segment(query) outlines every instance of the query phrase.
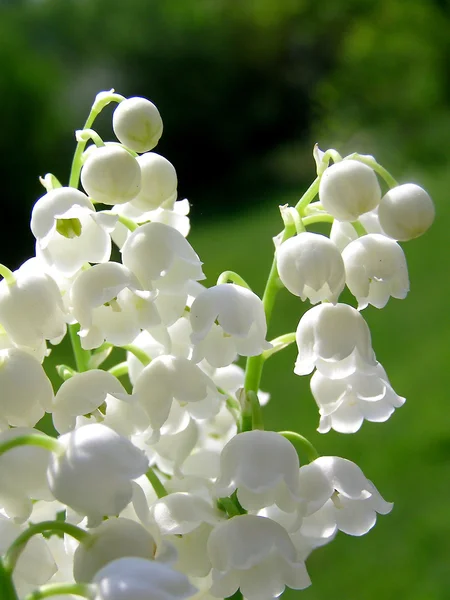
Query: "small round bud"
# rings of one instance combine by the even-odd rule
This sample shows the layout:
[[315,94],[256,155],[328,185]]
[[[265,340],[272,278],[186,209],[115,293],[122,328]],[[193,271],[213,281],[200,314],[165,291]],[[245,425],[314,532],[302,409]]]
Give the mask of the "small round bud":
[[285,241],[277,250],[277,266],[280,278],[287,289],[293,294],[300,297],[304,301],[308,298],[312,304],[326,300],[336,303],[339,295],[345,286],[345,273],[344,264],[339,250],[335,244],[325,236],[313,233],[305,232]]
[[136,159],[124,148],[114,145],[110,145],[97,148],[90,153],[81,171],[81,182],[87,194],[95,201],[110,205],[120,204],[130,201],[139,193],[141,186],[141,174],[140,167]]
[[392,189],[384,195],[380,202],[378,212],[380,224],[384,232],[391,237],[399,241],[407,241],[418,237],[427,231],[434,221],[435,213],[435,209],[432,201],[426,190],[415,184],[403,184]]
[[159,112],[156,106],[147,99],[139,97],[133,97],[123,101],[118,105],[113,114],[113,129],[115,134],[121,143],[138,153],[144,153],[154,148],[157,144],[162,134],[163,128],[162,120]]
[[327,168],[322,175],[319,188],[319,195],[322,205],[332,216],[341,221],[355,221],[361,215],[374,209],[381,200],[381,190],[375,172],[370,167],[356,160],[343,160]]
[[148,152],[138,157],[137,160],[140,166],[142,175],[141,190],[137,196],[132,200],[132,205],[143,211],[148,211],[155,210],[163,205],[172,208],[177,196],[177,175],[174,167],[169,161],[159,154],[152,152]]

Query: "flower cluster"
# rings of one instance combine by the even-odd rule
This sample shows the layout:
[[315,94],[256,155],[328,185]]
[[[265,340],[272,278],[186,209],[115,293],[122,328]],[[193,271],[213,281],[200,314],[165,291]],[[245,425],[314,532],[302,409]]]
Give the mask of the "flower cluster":
[[[374,525],[378,514],[388,514],[393,509],[354,462],[335,456],[321,456],[300,433],[264,431],[261,407],[270,397],[259,389],[265,360],[295,341],[299,347],[294,373],[311,376],[311,391],[320,412],[319,431],[357,432],[364,420],[383,422],[405,401],[393,389],[372,348],[369,329],[360,312],[369,305],[384,308],[390,297],[405,298],[409,289],[406,259],[399,243],[426,232],[435,215],[429,195],[416,184],[399,185],[372,157],[356,154],[343,158],[335,150],[314,150],[318,177],[295,207],[280,206],[284,229],[275,239],[274,261],[263,297],[258,297],[238,274],[227,270],[212,287],[204,287],[202,262],[186,238],[190,229],[188,200],[178,199],[176,168],[153,150],[164,129],[157,107],[145,98],[126,98],[112,91],[98,94],[83,130],[76,132],[77,145],[68,187],[49,174],[40,180],[47,192],[34,204],[30,226],[36,241],[36,254],[14,272],[0,265],[0,388],[0,585],[5,600],[59,596],[107,600],[242,598],[268,600],[281,596],[286,586],[300,591],[311,584],[305,562],[312,550],[331,542],[338,531],[355,536],[365,535]],[[282,287],[314,305],[301,316],[297,330],[267,341],[267,328],[275,297]],[[46,358],[67,334],[72,344],[76,366],[58,365],[59,384],[55,390],[43,365]],[[117,141],[104,142],[92,128],[96,116],[110,103],[117,103],[111,122]],[[330,238],[305,230],[316,222],[332,222]],[[39,422],[46,413],[51,415],[55,436],[42,434]],[[338,302],[345,285],[355,297],[357,308]],[[245,370],[235,362],[245,356]]]

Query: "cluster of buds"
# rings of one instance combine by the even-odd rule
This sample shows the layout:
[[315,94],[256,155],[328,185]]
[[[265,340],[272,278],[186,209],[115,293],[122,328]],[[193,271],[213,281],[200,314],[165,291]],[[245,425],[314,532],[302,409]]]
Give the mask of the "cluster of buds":
[[[236,272],[224,271],[214,286],[205,288],[202,262],[186,238],[190,229],[188,200],[177,200],[177,173],[169,161],[153,151],[163,131],[162,119],[154,104],[143,98],[125,98],[112,90],[98,94],[84,128],[76,133],[77,144],[69,184],[63,187],[51,173],[40,179],[47,192],[34,204],[30,227],[36,239],[36,254],[14,272],[1,265],[0,300],[0,585],[3,600],[38,599],[59,596],[109,600],[245,598],[249,600],[269,600],[279,597],[287,586],[298,591],[311,585],[305,562],[313,550],[332,541],[339,531],[356,537],[368,533],[380,515],[393,509],[354,462],[335,456],[320,456],[310,442],[296,431],[264,431],[261,407],[270,396],[259,389],[264,362],[294,341],[299,347],[294,373],[311,376],[311,391],[320,412],[319,431],[356,432],[365,420],[383,422],[402,404],[372,349],[370,333],[360,311],[370,304],[382,309],[391,297],[405,299],[409,286],[405,257],[399,243],[421,235],[432,223],[435,209],[427,193],[415,184],[400,185],[370,156],[353,155],[343,158],[335,150],[314,150],[318,177],[295,207],[280,206],[284,229],[275,239],[274,261],[261,299]],[[314,305],[302,315],[296,330],[267,341],[267,329],[276,295],[282,287]],[[59,386],[54,389],[42,364],[67,333],[73,346],[75,366],[58,365]],[[100,110],[115,102],[112,125],[118,141],[104,142],[91,127]],[[317,222],[332,222],[330,238],[305,230]],[[51,414],[55,436],[43,434],[39,424],[45,413]],[[356,299],[357,308],[338,302],[345,284]],[[113,244],[121,255],[121,263],[111,259]],[[235,362],[245,356],[245,370]],[[382,194],[379,176],[388,190]]]

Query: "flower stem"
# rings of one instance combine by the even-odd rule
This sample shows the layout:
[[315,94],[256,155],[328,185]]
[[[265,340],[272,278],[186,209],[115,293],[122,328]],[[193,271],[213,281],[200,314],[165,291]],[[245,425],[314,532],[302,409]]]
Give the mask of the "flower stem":
[[22,435],[8,440],[0,444],[0,456],[13,448],[24,446],[38,446],[53,452],[57,453],[60,451],[61,447],[57,440],[49,436],[42,434],[31,434],[29,435]]
[[96,594],[94,585],[82,583],[54,583],[45,585],[25,596],[24,600],[41,600],[53,596],[61,595],[65,596],[70,594],[84,598],[93,599]]
[[220,274],[217,281],[217,285],[226,283],[230,281],[240,286],[251,290],[250,286],[247,283],[241,276],[233,271],[225,271]]
[[77,372],[84,372],[89,370],[89,361],[91,354],[88,350],[84,350],[81,345],[81,341],[78,333],[80,330],[80,325],[77,323],[69,326],[69,333],[74,356],[76,365]]
[[389,188],[393,188],[399,185],[393,176],[383,167],[371,156],[365,155],[361,155],[357,153],[354,153],[344,158],[344,160],[356,160],[365,164],[370,167],[382,177],[389,187]]
[[128,363],[125,361],[115,365],[108,370],[108,372],[118,378],[125,375],[128,375]]
[[81,542],[90,537],[90,534],[75,525],[62,521],[45,521],[32,525],[20,534],[9,547],[4,556],[4,568],[8,571],[12,573],[16,565],[17,561],[29,540],[34,536],[46,532],[61,532],[67,534]]
[[9,569],[5,568],[3,559],[0,556],[0,598],[3,600],[19,600],[12,579],[12,574]]
[[277,432],[289,441],[290,441],[297,451],[298,454],[306,454],[309,463],[317,459],[320,455],[312,444],[308,439],[301,435],[295,432],[289,431],[281,431]]
[[284,349],[293,343],[296,339],[296,332],[292,332],[279,336],[270,341],[273,347],[263,352],[263,356],[264,360],[268,359],[270,357],[274,354]]
[[2,276],[6,282],[8,286],[12,286],[16,283],[16,279],[13,273],[9,268],[2,264],[0,264],[0,276]]
[[122,348],[134,355],[144,366],[147,366],[151,361],[150,357],[142,350],[138,347],[134,345],[130,344],[129,345],[125,345],[120,347]]
[[158,498],[162,498],[168,495],[168,493],[165,487],[162,483],[151,466],[146,473],[147,478],[151,484]]

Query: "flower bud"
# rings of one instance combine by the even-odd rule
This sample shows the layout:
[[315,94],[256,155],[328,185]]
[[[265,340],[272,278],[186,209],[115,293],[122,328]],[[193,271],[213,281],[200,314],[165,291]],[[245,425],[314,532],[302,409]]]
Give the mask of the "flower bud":
[[14,427],[19,426],[32,427],[43,417],[45,412],[51,412],[52,407],[53,391],[52,386],[41,364],[35,357],[24,351],[16,348],[0,350],[0,387],[1,391],[0,402],[0,425],[5,422]]
[[298,498],[298,476],[299,462],[297,452],[291,443],[281,435],[270,431],[254,430],[237,434],[225,446],[222,451],[220,461],[220,476],[216,483],[216,494],[223,497],[230,496],[237,488],[237,494],[240,504],[246,509],[255,510],[275,504],[285,511],[294,511]]
[[269,600],[280,597],[286,586],[295,589],[303,589],[309,586],[311,582],[303,561],[298,561],[297,552],[287,532],[282,526],[268,518],[246,514],[236,516],[217,526],[209,536],[207,547],[213,568],[211,594],[219,598],[227,598],[233,595],[239,588],[243,596],[248,600]]
[[362,310],[370,304],[378,308],[383,308],[387,303],[390,296],[400,299],[404,299],[409,291],[409,281],[406,260],[403,250],[395,241],[380,234],[368,234],[352,242],[344,249],[342,256],[345,266],[347,286],[358,301],[358,309]]
[[130,201],[139,193],[141,186],[141,174],[140,167],[136,159],[124,148],[114,145],[109,145],[94,149],[89,155],[81,171],[81,182],[86,192],[93,200],[109,205],[121,204]]
[[303,375],[311,373],[315,366],[325,376],[335,379],[339,379],[349,376],[359,369],[372,373],[377,364],[371,344],[371,338],[369,328],[360,313],[351,306],[344,304],[338,304],[334,306],[329,304],[323,304],[314,307],[305,313],[299,323],[296,334],[296,339],[299,351],[294,371],[298,375]]
[[177,197],[177,175],[174,167],[169,161],[159,154],[152,152],[148,152],[136,158],[141,168],[141,189],[139,193],[132,201],[132,206],[144,212],[155,210],[163,205],[167,207],[172,208]]
[[115,134],[121,143],[132,150],[139,153],[143,153],[153,149],[157,144],[162,134],[163,128],[162,120],[159,112],[157,108],[152,102],[147,99],[139,97],[131,97],[119,103],[113,114],[113,129]]
[[422,188],[415,184],[403,184],[392,189],[384,195],[380,202],[378,213],[381,227],[386,234],[395,239],[401,241],[407,241],[420,236],[427,231],[434,221],[435,213],[434,205],[428,193]]
[[160,562],[152,561],[137,557],[125,557],[110,562],[97,573],[94,579],[97,588],[93,600],[148,600],[152,598],[163,600],[177,600],[193,597],[197,590],[189,582],[188,578],[183,574]]
[[99,570],[112,561],[124,557],[139,557],[150,560],[154,558],[156,547],[153,537],[143,526],[136,522],[125,518],[110,518],[95,529],[89,531],[89,536],[85,542],[81,542],[74,553],[73,572],[75,580],[79,582],[90,582]]
[[313,233],[304,232],[283,242],[276,252],[278,272],[281,280],[287,289],[293,294],[300,297],[304,302],[307,298],[314,304],[326,300],[336,303],[339,295],[345,286],[345,272],[342,257],[336,245],[325,236]]
[[332,216],[341,221],[355,221],[361,215],[373,209],[379,204],[381,197],[381,190],[375,172],[368,166],[356,160],[344,160],[334,164],[326,169],[321,177],[319,189],[319,197],[323,206]]
[[99,524],[105,515],[117,515],[127,506],[132,497],[132,488],[131,481],[143,475],[148,470],[148,460],[142,451],[137,448],[126,438],[118,434],[111,429],[101,424],[88,424],[61,436],[58,440],[64,450],[57,455],[52,454],[47,473],[48,483],[55,498],[73,509],[80,514],[88,516],[89,526]]

